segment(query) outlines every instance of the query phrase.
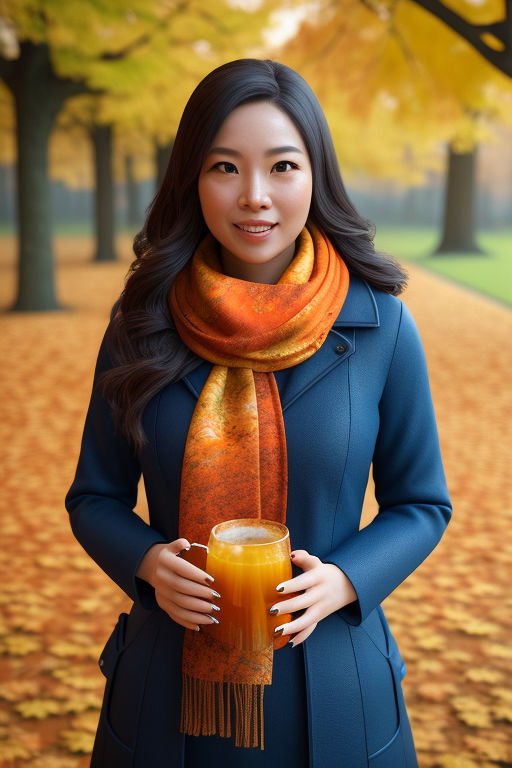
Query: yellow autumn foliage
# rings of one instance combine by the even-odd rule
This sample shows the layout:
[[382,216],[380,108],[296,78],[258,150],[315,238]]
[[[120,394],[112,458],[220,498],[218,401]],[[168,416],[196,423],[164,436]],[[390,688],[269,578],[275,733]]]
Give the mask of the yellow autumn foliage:
[[[6,0],[2,5],[2,16],[10,25],[19,41],[29,40],[49,45],[53,67],[59,75],[85,82],[94,93],[69,100],[59,118],[51,144],[51,172],[53,177],[63,179],[72,186],[92,186],[91,153],[86,131],[92,120],[113,124],[119,141],[114,162],[116,178],[122,179],[124,175],[122,159],[130,146],[139,155],[136,174],[138,178],[148,178],[154,175],[152,152],[153,142],[168,143],[174,134],[186,100],[199,80],[215,66],[225,61],[246,55],[248,50],[261,42],[262,31],[269,22],[270,13],[282,4],[279,0],[262,0],[257,3],[228,4],[225,0],[191,0],[183,5],[160,0],[113,0],[109,3],[92,4],[86,0],[70,0],[63,4],[48,0],[40,0],[35,13],[32,0]],[[3,87],[0,91],[0,107],[5,101],[8,115],[0,124],[0,160],[11,160],[15,154],[12,139],[13,111],[9,94]]]
[[[374,4],[341,0],[335,4],[326,0],[316,5],[316,12],[277,53],[285,62],[298,69],[314,88],[328,113],[345,174],[351,178],[363,168],[372,175],[398,178],[411,185],[420,182],[426,170],[438,170],[440,166],[440,143],[451,142],[456,151],[468,151],[477,143],[498,141],[494,126],[501,123],[510,125],[512,120],[512,83],[504,74],[497,70],[456,33],[432,14],[410,0],[381,0]],[[499,20],[503,15],[503,6],[493,0],[471,5],[462,1],[450,5],[476,23],[484,19]]]

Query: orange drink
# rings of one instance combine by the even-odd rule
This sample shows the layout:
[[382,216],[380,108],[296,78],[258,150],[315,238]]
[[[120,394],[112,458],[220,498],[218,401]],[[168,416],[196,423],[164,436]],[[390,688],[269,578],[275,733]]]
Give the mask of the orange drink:
[[227,644],[247,650],[262,650],[275,640],[274,646],[279,647],[285,644],[287,638],[274,638],[274,627],[291,620],[290,614],[270,615],[269,609],[280,600],[287,599],[292,595],[281,596],[276,591],[276,585],[292,578],[289,532],[285,525],[271,521],[251,518],[227,521],[217,525],[212,529],[209,540],[206,571],[215,578],[215,589],[221,594],[219,624],[211,628],[212,633]]

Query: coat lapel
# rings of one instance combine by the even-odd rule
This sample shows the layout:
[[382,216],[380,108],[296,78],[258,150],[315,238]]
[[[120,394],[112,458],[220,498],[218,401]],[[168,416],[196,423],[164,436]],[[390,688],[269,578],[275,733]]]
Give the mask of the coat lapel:
[[[351,275],[347,296],[340,313],[323,344],[318,351],[307,360],[290,370],[284,390],[281,394],[283,412],[313,385],[349,357],[355,352],[355,327],[379,327],[378,310],[372,290],[362,279]],[[211,364],[205,362],[184,377],[183,382],[197,399],[211,370]]]
[[196,368],[184,377],[183,377],[182,381],[196,398],[197,399],[206,381],[211,370],[212,364],[208,362],[204,362]]
[[351,275],[349,287],[346,298],[340,313],[333,327],[378,327],[380,323],[378,310],[375,298],[372,289],[367,283],[357,276]]

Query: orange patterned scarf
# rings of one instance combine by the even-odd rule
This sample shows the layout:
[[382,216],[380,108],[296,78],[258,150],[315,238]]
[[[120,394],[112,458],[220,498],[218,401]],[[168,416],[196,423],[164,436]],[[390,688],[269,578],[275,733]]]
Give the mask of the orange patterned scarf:
[[[181,478],[179,537],[207,545],[211,527],[224,520],[246,517],[265,518],[285,523],[287,494],[287,459],[283,415],[273,371],[295,366],[313,355],[324,341],[345,300],[349,282],[348,269],[325,236],[309,222],[299,236],[296,256],[276,284],[259,284],[223,275],[216,242],[210,234],[204,239],[191,260],[175,278],[170,297],[170,307],[181,340],[198,355],[214,364],[196,405],[188,431]],[[259,653],[224,648],[211,634],[185,630],[182,663],[183,682],[181,732],[192,734],[231,736],[231,707],[235,708],[235,745],[263,747],[263,691],[272,681],[273,645]]]

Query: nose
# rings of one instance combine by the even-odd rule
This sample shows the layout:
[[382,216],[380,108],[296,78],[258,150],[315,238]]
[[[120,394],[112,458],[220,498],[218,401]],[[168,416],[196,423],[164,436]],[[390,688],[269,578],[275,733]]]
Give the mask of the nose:
[[264,180],[261,175],[257,173],[253,173],[244,180],[242,186],[239,198],[239,206],[242,208],[249,208],[253,210],[258,210],[271,207],[272,203],[270,195]]

